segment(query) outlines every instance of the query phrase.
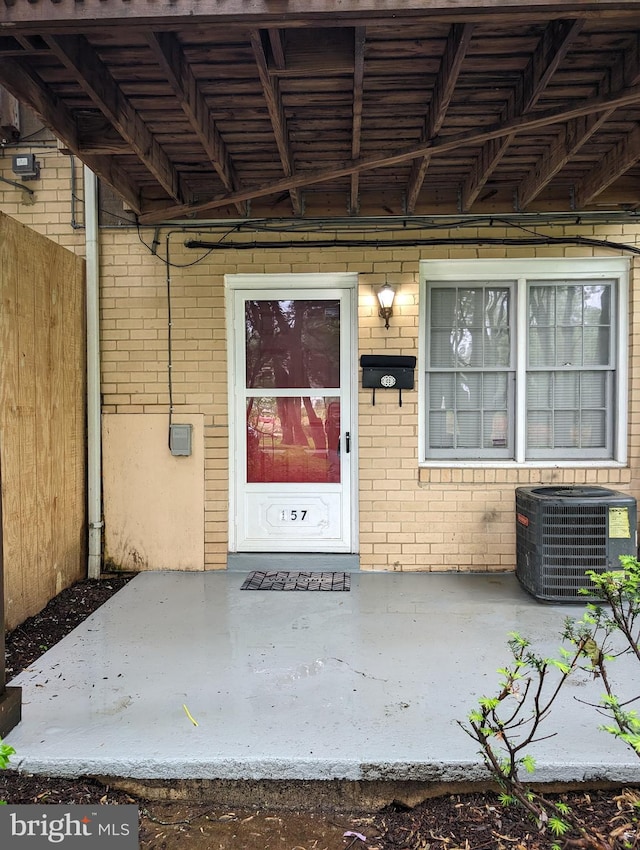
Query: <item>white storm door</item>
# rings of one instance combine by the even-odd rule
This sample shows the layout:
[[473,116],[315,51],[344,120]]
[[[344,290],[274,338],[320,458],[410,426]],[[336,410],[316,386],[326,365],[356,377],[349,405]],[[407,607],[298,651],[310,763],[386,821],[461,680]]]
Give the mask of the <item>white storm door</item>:
[[353,288],[311,288],[236,289],[233,294],[234,364],[232,446],[231,551],[330,552],[352,552],[354,443],[352,431],[352,364],[351,329]]

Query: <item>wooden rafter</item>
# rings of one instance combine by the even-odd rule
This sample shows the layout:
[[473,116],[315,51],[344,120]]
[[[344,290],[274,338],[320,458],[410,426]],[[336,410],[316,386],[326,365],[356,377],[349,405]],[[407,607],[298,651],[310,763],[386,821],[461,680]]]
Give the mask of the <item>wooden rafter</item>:
[[282,71],[286,69],[286,60],[283,43],[281,30],[276,28],[270,28],[267,30],[273,61],[274,67],[278,70]]
[[[290,148],[284,111],[278,80],[270,75],[266,56],[260,31],[255,30],[249,35],[269,115],[283,170],[287,178],[294,174],[293,157]],[[302,215],[302,201],[297,187],[288,188],[294,214],[298,216]]]
[[74,76],[79,84],[127,142],[140,160],[153,175],[170,197],[179,202],[183,201],[178,174],[169,159],[124,95],[106,67],[83,36],[47,36],[45,40],[55,55]]
[[[355,43],[354,48],[353,102],[352,117],[352,138],[351,153],[352,159],[356,159],[360,156],[361,148],[362,117],[363,103],[364,63],[365,39],[365,28],[356,26],[354,36]],[[350,186],[349,210],[351,214],[357,214],[359,207],[359,176],[357,172],[351,175]]]
[[553,178],[580,150],[597,131],[608,121],[615,110],[611,109],[595,114],[580,117],[573,119],[560,129],[560,134],[517,190],[516,204],[519,209],[525,210],[543,190]]
[[614,147],[606,154],[597,168],[591,170],[582,182],[576,187],[575,196],[575,202],[576,208],[581,209],[591,202],[609,186],[623,175],[631,167],[640,160],[640,128],[637,124],[628,134],[618,140]]
[[625,88],[606,97],[596,97],[571,107],[553,110],[528,116],[519,116],[505,123],[501,123],[471,134],[465,133],[449,137],[432,139],[422,144],[409,146],[391,154],[363,157],[332,168],[305,172],[270,183],[246,188],[239,192],[196,203],[145,211],[139,220],[144,223],[152,224],[164,218],[192,213],[196,214],[240,200],[262,197],[304,186],[325,182],[356,173],[390,166],[429,154],[433,156],[442,154],[468,146],[472,146],[515,133],[539,129],[580,117],[640,102],[640,85]]
[[[508,121],[519,115],[526,115],[535,105],[558,67],[564,58],[571,44],[583,28],[583,20],[564,21],[560,20],[548,24],[525,70],[518,92],[508,102],[503,113],[503,120]],[[476,201],[491,175],[502,159],[515,136],[505,136],[498,140],[493,140],[485,145],[479,156],[475,169],[471,172],[462,189],[461,206],[463,211],[468,211]]]
[[[578,117],[568,122],[561,128],[560,135],[538,162],[535,168],[521,184],[517,193],[517,205],[519,209],[526,209],[561,170],[580,150],[589,140],[611,117],[615,112],[615,108],[601,113]],[[600,85],[599,93],[605,96],[618,88],[640,84],[640,36],[614,68],[612,73],[607,74]]]
[[51,94],[27,64],[18,60],[6,58],[0,64],[0,83],[4,86],[20,101],[28,103],[46,126],[50,128],[69,150],[80,158],[95,173],[107,181],[136,212],[140,212],[141,204],[139,193],[133,190],[128,178],[112,159],[89,154],[82,150],[77,124],[67,107]]
[[[240,185],[236,175],[226,146],[211,115],[194,74],[175,35],[167,32],[152,32],[147,35],[147,40],[170,84],[186,117],[201,143],[209,159],[225,188],[229,191],[238,190]],[[238,204],[237,208],[240,215],[246,215],[246,205]]]
[[[434,87],[433,99],[430,105],[421,141],[434,138],[440,131],[444,122],[448,108],[456,86],[464,58],[473,34],[474,25],[470,24],[464,25],[454,24],[450,30]],[[431,156],[426,156],[414,161],[407,188],[406,208],[409,214],[413,214],[426,175]]]

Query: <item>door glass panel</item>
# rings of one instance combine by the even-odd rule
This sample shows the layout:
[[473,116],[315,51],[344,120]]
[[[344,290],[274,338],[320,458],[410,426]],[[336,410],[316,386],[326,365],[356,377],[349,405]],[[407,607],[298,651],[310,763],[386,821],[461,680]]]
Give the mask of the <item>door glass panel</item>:
[[246,384],[248,389],[335,388],[340,387],[340,303],[338,299],[316,300],[246,300],[245,305]]
[[247,445],[247,483],[340,483],[340,399],[333,397],[313,396],[291,397],[264,396],[248,398],[246,410]]

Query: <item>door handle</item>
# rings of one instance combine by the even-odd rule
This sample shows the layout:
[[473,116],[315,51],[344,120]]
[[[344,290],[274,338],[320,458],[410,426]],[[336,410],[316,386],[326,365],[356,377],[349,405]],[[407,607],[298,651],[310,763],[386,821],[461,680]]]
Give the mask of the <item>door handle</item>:
[[345,451],[347,454],[350,453],[350,432],[347,431],[345,435]]

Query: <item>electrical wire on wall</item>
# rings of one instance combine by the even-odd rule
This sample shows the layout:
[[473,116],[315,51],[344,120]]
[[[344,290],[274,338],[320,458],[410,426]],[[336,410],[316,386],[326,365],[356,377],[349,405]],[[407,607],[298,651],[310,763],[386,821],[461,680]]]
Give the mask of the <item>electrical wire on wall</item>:
[[[161,224],[154,228],[152,242],[145,241],[139,224],[135,225],[140,243],[154,256],[164,263],[166,271],[167,337],[168,444],[171,449],[171,429],[174,413],[172,282],[171,270],[175,268],[183,269],[198,265],[216,250],[260,250],[293,248],[364,247],[372,249],[389,246],[400,247],[463,245],[494,245],[515,246],[574,245],[603,248],[640,255],[640,248],[628,244],[582,236],[568,236],[556,237],[542,234],[518,221],[502,217],[443,217],[439,220],[402,219],[401,224],[387,219],[373,219],[366,222],[342,221],[275,221],[271,220],[204,223],[196,225],[173,226],[166,232],[164,258],[159,252]],[[418,230],[422,232],[463,229],[480,226],[508,228],[521,231],[524,235],[509,237],[474,236],[450,236],[412,237],[411,231]],[[176,234],[200,238],[186,238],[183,244],[185,248],[204,252],[194,260],[187,263],[176,263],[171,260],[170,239]],[[235,234],[240,235],[247,232],[313,234],[314,238],[242,241],[229,238]],[[565,225],[569,222],[575,226],[605,220],[599,215],[586,216],[560,216],[536,217],[535,224],[548,226],[562,221]],[[370,238],[343,236],[338,235],[353,232],[354,226],[371,234]],[[401,237],[387,235],[401,228],[408,235]],[[204,234],[215,234],[219,236],[215,241],[202,238]],[[626,214],[625,221],[638,220],[639,216]],[[327,231],[334,234],[331,238],[324,237]]]
[[[505,216],[407,218],[395,219],[374,218],[355,221],[351,220],[245,220],[233,222],[200,223],[172,229],[171,233],[180,232],[185,235],[185,248],[205,251],[197,260],[177,267],[187,267],[203,261],[209,253],[218,250],[273,250],[291,248],[328,248],[355,247],[375,249],[385,247],[414,247],[492,245],[530,247],[568,245],[598,248],[640,254],[640,247],[607,239],[575,235],[554,236],[541,232],[536,228],[562,225],[566,227],[590,224],[595,228],[597,224],[615,221],[640,223],[640,216],[633,211],[622,214],[593,213],[580,215],[552,214]],[[476,235],[451,235],[451,231],[481,228],[521,231],[522,235],[504,236]],[[278,234],[278,240],[233,239],[234,234],[240,236],[248,233]],[[157,254],[156,247],[145,242],[138,226],[138,237],[151,253]],[[282,239],[283,235],[305,233],[305,239]],[[447,236],[436,235],[443,230],[447,230]],[[419,231],[421,235],[412,236],[413,231]],[[356,227],[359,235],[351,235]]]

